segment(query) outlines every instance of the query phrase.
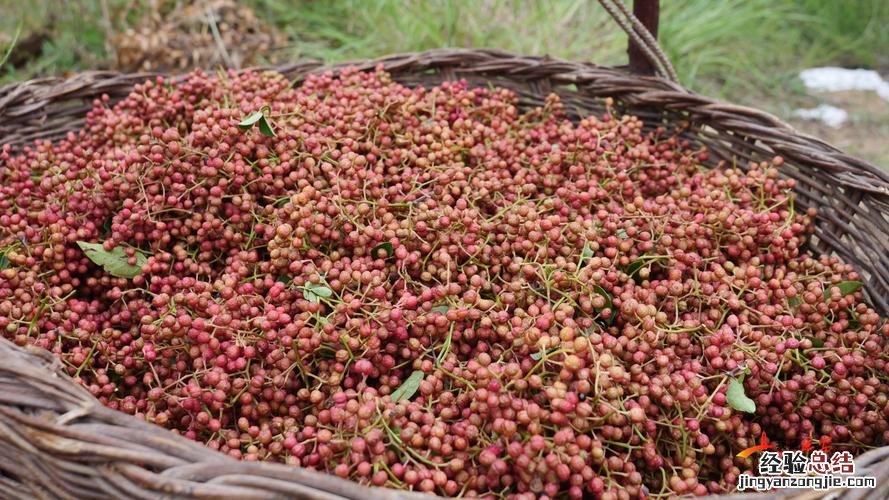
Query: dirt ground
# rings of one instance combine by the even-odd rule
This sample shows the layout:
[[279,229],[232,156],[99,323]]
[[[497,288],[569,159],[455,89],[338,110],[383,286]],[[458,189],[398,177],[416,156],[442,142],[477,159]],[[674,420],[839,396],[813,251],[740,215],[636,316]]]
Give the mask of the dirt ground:
[[889,171],[889,103],[872,92],[850,91],[846,92],[824,93],[814,94],[820,102],[838,107],[846,110],[849,116],[847,122],[839,128],[831,128],[820,122],[795,118],[787,119],[790,123],[801,131],[817,137],[845,152],[867,160]]

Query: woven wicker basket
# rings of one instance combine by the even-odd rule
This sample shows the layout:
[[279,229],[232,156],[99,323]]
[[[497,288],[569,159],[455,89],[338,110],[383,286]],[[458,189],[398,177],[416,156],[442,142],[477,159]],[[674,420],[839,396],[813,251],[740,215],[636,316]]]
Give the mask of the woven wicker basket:
[[[410,85],[435,85],[447,80],[465,79],[475,84],[491,84],[516,90],[523,106],[539,106],[550,92],[560,95],[573,118],[603,111],[606,97],[622,110],[641,116],[650,127],[665,123],[681,126],[686,137],[708,146],[714,167],[721,159],[741,165],[782,155],[786,161],[782,174],[797,180],[797,204],[818,209],[815,233],[808,246],[814,254],[836,254],[864,274],[866,296],[881,315],[889,315],[889,175],[873,165],[847,155],[814,138],[800,134],[770,114],[701,97],[664,78],[638,76],[621,69],[485,50],[437,50],[421,53],[397,55],[354,64],[367,70],[381,64],[397,81]],[[156,498],[160,496],[206,498],[408,498],[414,493],[368,488],[324,474],[281,464],[240,462],[130,416],[107,409],[61,371],[59,363],[46,351],[20,348],[0,338],[0,486],[1,498]],[[78,128],[93,99],[107,93],[114,100],[126,96],[135,84],[154,76],[146,74],[125,75],[108,72],[86,72],[66,79],[48,78],[0,88],[0,143],[20,148],[36,139],[54,139]],[[888,446],[858,457],[858,474],[878,477],[878,489],[837,492],[779,492],[743,498],[889,498],[889,450]],[[331,68],[312,62],[275,68],[297,83],[313,72]]]

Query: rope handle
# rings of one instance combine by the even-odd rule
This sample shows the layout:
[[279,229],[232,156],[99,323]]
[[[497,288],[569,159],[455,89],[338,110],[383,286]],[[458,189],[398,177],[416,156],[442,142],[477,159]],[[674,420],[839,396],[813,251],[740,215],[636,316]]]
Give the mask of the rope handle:
[[659,76],[678,83],[678,78],[673,66],[663,50],[653,35],[645,26],[626,6],[622,0],[599,0],[599,2],[628,36],[631,41],[644,55],[652,65]]

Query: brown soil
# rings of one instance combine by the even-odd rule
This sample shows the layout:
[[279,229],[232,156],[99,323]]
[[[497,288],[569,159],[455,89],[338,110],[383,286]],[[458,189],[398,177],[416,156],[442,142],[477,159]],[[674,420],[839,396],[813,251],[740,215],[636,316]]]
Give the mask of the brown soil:
[[840,128],[831,128],[817,121],[791,119],[787,120],[799,130],[819,138],[843,151],[867,160],[877,165],[889,170],[889,103],[872,92],[844,92],[817,94],[820,101],[846,110],[849,115],[847,122]]

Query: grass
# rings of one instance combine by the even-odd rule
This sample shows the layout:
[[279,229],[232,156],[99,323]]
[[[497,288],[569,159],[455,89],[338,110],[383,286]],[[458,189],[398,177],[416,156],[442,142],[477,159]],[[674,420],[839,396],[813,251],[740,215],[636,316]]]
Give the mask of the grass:
[[[332,61],[367,58],[384,54],[442,47],[484,47],[499,48],[523,54],[547,54],[568,59],[593,61],[603,65],[624,63],[626,38],[594,0],[519,1],[515,0],[342,0],[328,1],[248,0],[261,17],[289,35],[293,45],[281,49],[285,58],[312,57]],[[889,43],[889,3],[882,0],[671,0],[662,2],[660,38],[685,85],[707,94],[731,97],[787,92],[792,77],[803,67],[827,64],[862,66],[885,65]],[[0,10],[9,14],[0,19],[0,55],[11,47],[17,29],[24,26],[22,36],[40,28],[50,17],[55,25],[53,36],[44,43],[42,56],[20,68],[0,68],[1,80],[13,81],[31,77],[110,65],[104,34],[110,29],[121,30],[158,2],[145,0],[134,5],[126,0],[73,0],[60,9],[54,0],[0,0]]]
[[[503,0],[479,2],[448,0],[430,2],[381,0],[373,2],[347,0],[330,3],[306,2],[298,9],[292,9],[289,2],[277,0],[254,0],[257,10],[267,18],[274,20],[297,39],[293,49],[297,53],[329,60],[364,58],[387,53],[420,50],[442,47],[485,47],[500,48],[524,54],[552,54],[573,59],[607,59],[611,62],[618,61],[621,52],[620,37],[611,27],[603,11],[590,13],[590,1],[576,0],[545,2],[522,2]],[[485,13],[478,11],[484,5]]]
[[[258,12],[292,36],[291,54],[336,61],[372,57],[388,53],[443,47],[484,47],[501,48],[523,54],[547,54],[568,59],[594,61],[600,64],[624,63],[626,38],[596,1],[562,0],[527,2],[508,0],[373,1],[347,0],[328,2],[290,2],[282,0],[251,0]],[[881,0],[683,0],[662,1],[660,39],[685,85],[710,95],[731,96],[768,93],[777,88],[782,92],[800,68],[826,64],[870,66],[889,62],[876,60],[889,44],[889,3]]]
[[105,43],[105,31],[101,21],[101,9],[99,3],[76,0],[65,3],[65,7],[60,9],[59,4],[48,0],[21,2],[14,0],[0,0],[0,49],[0,53],[9,51],[10,55],[15,55],[17,50],[21,50],[21,44],[28,36],[45,31],[46,25],[53,24],[52,32],[42,44],[42,53],[38,58],[31,60],[24,66],[14,68],[7,64],[0,65],[0,82],[5,83],[19,81],[40,76],[55,75],[73,71],[104,66],[108,64]]

